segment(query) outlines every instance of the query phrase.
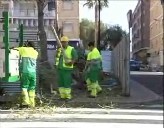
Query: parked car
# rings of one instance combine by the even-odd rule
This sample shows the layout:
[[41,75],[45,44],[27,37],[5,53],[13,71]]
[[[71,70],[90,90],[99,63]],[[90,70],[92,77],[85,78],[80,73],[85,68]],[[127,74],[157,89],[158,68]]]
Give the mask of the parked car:
[[130,71],[139,71],[140,69],[140,62],[135,60],[130,60]]

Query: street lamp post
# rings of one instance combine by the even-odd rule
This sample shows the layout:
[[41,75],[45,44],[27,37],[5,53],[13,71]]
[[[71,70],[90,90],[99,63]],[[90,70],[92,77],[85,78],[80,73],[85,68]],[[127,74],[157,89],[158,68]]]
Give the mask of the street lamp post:
[[130,96],[130,68],[129,67],[130,63],[129,65],[130,57],[130,44],[131,42],[130,35],[131,37],[130,33],[130,29],[132,26],[132,10],[129,10],[127,14],[128,23],[129,29],[129,33],[128,37],[129,35],[127,45],[127,49],[126,53],[127,53],[125,62],[126,64],[126,69],[123,70],[126,70],[126,83],[124,88],[123,89],[123,95],[126,96]]

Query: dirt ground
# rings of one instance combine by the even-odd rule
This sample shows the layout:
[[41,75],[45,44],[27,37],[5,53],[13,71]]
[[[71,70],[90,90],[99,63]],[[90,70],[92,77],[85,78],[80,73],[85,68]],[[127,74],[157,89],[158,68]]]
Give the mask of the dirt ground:
[[61,101],[61,100],[58,93],[56,94],[45,94],[43,100],[45,102],[49,102],[49,106],[54,105],[58,107],[87,107],[92,108],[103,107],[104,105],[109,107],[113,107],[117,104],[113,104],[112,99],[120,97],[121,91],[120,87],[110,88],[106,86],[104,88],[103,86],[103,91],[95,98],[89,98],[89,93],[85,88],[83,89],[79,89],[74,87],[72,92],[72,96],[73,96],[72,100],[68,101]]
[[[103,86],[102,89],[103,89],[101,93],[95,98],[89,98],[89,92],[87,92],[86,88],[80,88],[77,86],[73,86],[72,93],[73,98],[69,101],[65,101],[60,99],[59,94],[57,90],[53,90],[52,94],[50,91],[51,90],[44,92],[44,90],[42,96],[38,95],[36,100],[37,102],[37,108],[40,107],[45,107],[43,106],[52,107],[54,106],[59,107],[81,107],[96,108],[100,108],[107,107],[112,108],[118,106],[112,102],[112,99],[117,98],[119,98],[121,93],[121,89],[120,86],[116,86],[112,88],[111,88],[108,86]],[[17,98],[20,96],[15,96],[15,98],[12,102],[8,102],[4,104],[1,105],[1,109],[19,109],[20,98]]]
[[[59,107],[80,107],[99,108],[107,107],[112,108],[117,106],[117,105],[113,103],[113,99],[118,98],[119,98],[121,94],[121,89],[118,80],[113,76],[109,74],[103,74],[103,79],[101,83],[101,85],[105,85],[106,86],[102,86],[103,91],[95,98],[88,98],[89,94],[86,89],[85,86],[85,84],[80,80],[82,79],[77,79],[81,82],[79,82],[72,87],[72,95],[73,97],[71,101],[61,101],[61,99],[59,97],[57,86],[58,85],[54,82],[52,81],[56,81],[56,77],[54,77],[55,75],[54,70],[47,70],[43,69],[43,71],[39,74],[41,74],[40,77],[42,81],[39,81],[44,84],[40,86],[37,88],[42,88],[42,92],[41,90],[38,96],[37,94],[37,100],[36,98],[37,103],[36,107],[44,107],[42,106],[50,107],[54,106]],[[20,97],[21,96],[15,96],[15,99],[12,97],[14,99],[12,102],[8,102],[2,105],[1,104],[1,109],[19,109]],[[112,87],[111,87],[109,82],[107,81],[112,78],[115,79],[117,81],[117,85]],[[54,84],[51,86],[49,85]],[[53,91],[52,89],[53,87]]]

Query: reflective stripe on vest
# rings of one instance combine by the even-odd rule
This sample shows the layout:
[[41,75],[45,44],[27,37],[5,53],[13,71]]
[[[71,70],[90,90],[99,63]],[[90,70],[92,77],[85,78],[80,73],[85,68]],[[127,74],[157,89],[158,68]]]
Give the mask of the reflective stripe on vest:
[[59,59],[61,54],[61,48],[58,49],[56,55],[57,53],[56,57],[55,62],[56,67],[59,63]]
[[[68,45],[67,49],[64,50],[63,53],[64,51],[63,58],[63,67],[66,68],[73,68],[73,65],[69,66],[65,65],[65,63],[67,63],[71,61],[72,61],[72,51],[73,47],[69,46]],[[61,48],[60,51],[59,51],[57,56],[56,59],[56,65],[60,64],[59,63],[59,59],[61,54]]]

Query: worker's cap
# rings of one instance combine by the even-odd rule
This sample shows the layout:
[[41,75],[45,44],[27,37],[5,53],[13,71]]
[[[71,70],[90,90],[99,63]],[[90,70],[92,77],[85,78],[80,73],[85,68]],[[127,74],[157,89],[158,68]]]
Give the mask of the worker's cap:
[[27,41],[26,44],[28,47],[32,47],[35,48],[35,43],[32,41]]
[[61,42],[68,42],[69,40],[70,39],[66,36],[62,36],[64,37],[61,37]]

